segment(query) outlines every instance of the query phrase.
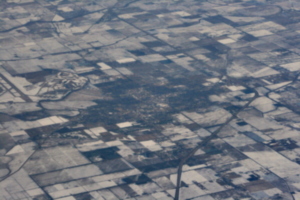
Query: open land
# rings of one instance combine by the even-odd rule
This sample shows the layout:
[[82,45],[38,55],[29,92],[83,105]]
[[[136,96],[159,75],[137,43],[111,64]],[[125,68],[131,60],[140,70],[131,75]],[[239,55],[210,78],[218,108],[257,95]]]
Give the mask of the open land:
[[0,5],[0,200],[173,200],[300,200],[300,2],[296,0],[92,0],[85,1],[73,0],[1,0]]

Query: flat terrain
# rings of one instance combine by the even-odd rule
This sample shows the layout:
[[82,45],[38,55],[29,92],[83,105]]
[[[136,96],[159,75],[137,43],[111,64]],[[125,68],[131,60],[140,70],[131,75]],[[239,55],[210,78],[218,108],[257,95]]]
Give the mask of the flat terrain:
[[0,200],[174,200],[300,200],[300,2],[296,0],[132,0],[1,0],[0,5]]

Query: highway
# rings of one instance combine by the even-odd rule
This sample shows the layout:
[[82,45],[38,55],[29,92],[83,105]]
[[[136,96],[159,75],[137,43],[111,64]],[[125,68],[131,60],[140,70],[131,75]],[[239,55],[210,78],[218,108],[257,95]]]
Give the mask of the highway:
[[[197,151],[203,147],[204,147],[213,139],[217,138],[218,133],[222,130],[222,128],[229,124],[232,120],[236,118],[239,113],[246,108],[259,96],[258,92],[254,90],[255,95],[254,96],[248,103],[243,106],[240,110],[235,113],[223,124],[217,129],[209,136],[207,137],[202,141],[193,149],[192,149],[190,153],[181,159],[179,166],[178,165],[177,178],[176,187],[174,200],[180,200],[180,190],[181,182],[182,170],[183,166]],[[190,119],[188,116],[184,116],[186,117],[193,121],[194,120]]]

